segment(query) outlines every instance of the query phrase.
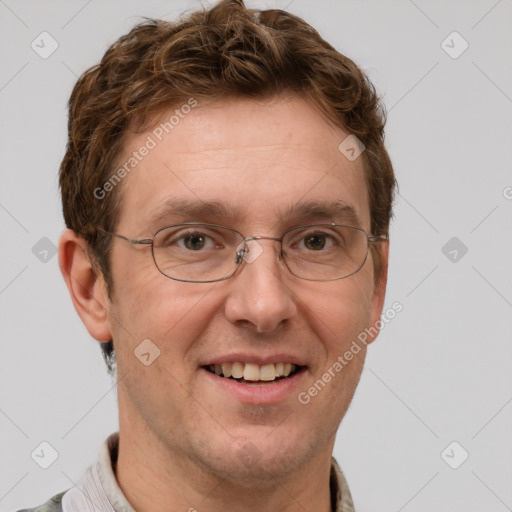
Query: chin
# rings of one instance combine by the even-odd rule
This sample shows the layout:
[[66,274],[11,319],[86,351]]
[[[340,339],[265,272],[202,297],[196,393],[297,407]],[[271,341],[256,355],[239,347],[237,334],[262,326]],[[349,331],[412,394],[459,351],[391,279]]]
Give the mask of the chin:
[[242,487],[246,485],[261,488],[275,486],[276,481],[284,481],[300,469],[316,455],[315,447],[303,440],[311,437],[297,435],[292,437],[291,433],[284,431],[278,434],[276,430],[269,434],[268,430],[259,435],[244,435],[234,439],[230,437],[227,445],[223,444],[215,446],[211,444],[208,447],[208,453],[201,453],[202,465],[210,471],[231,482],[236,482]]

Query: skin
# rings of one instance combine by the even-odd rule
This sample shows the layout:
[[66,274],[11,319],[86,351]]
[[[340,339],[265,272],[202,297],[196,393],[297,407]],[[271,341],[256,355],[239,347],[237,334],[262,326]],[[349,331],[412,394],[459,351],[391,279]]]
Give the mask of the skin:
[[[184,283],[165,278],[154,265],[149,248],[137,247],[115,238],[111,257],[114,286],[112,301],[108,300],[102,276],[95,274],[86,255],[86,243],[68,230],[63,233],[59,247],[60,265],[76,309],[91,335],[101,342],[113,338],[117,356],[120,433],[119,459],[115,469],[118,482],[131,505],[140,512],[177,510],[222,511],[330,510],[329,473],[336,432],[353,396],[362,371],[366,347],[305,406],[297,400],[297,392],[307,390],[348,349],[359,333],[380,319],[386,287],[388,243],[379,243],[385,270],[375,286],[371,255],[361,270],[349,278],[328,282],[304,281],[291,275],[277,256],[277,242],[262,240],[263,253],[251,264],[244,263],[232,279],[215,283]],[[356,210],[363,228],[370,234],[370,213],[361,157],[351,163],[338,151],[338,145],[347,135],[304,100],[291,95],[265,100],[234,99],[196,106],[138,165],[123,181],[122,204],[116,232],[132,238],[150,238],[156,230],[147,224],[151,213],[168,199],[224,200],[239,212],[239,219],[209,216],[202,218],[170,217],[156,228],[185,221],[215,222],[235,228],[246,236],[259,235],[279,237],[286,229],[305,221],[299,217],[283,223],[279,212],[302,200],[332,201],[340,198]],[[249,405],[237,401],[206,379],[199,365],[209,358],[237,350],[266,354],[287,353],[303,358],[308,366],[298,389],[282,402],[272,405]],[[162,352],[150,366],[144,366],[132,353],[148,337]],[[129,134],[121,160],[143,144],[149,133]],[[256,447],[261,458],[246,465],[238,453],[249,442]],[[344,220],[319,218],[307,219],[308,223]]]

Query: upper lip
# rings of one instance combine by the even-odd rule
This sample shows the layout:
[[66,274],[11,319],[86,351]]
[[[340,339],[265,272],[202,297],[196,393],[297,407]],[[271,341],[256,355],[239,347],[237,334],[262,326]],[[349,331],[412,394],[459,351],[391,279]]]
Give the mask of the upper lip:
[[261,366],[272,363],[291,363],[300,366],[306,366],[304,359],[290,354],[283,353],[271,354],[264,356],[256,354],[237,352],[213,357],[201,363],[200,366],[206,366],[216,364],[220,364],[228,362],[235,362],[252,363]]

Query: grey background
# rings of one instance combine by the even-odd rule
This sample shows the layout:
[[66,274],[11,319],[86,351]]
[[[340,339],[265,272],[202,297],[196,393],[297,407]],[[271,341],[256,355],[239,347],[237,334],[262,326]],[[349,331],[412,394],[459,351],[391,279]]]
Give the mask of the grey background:
[[[349,481],[357,511],[512,511],[512,365],[510,336],[512,299],[512,201],[511,148],[512,122],[512,32],[510,28],[512,1],[342,1],[270,0],[248,3],[257,7],[286,7],[312,24],[326,39],[361,65],[374,81],[389,111],[387,141],[401,188],[391,232],[391,263],[386,308],[398,300],[404,307],[370,348],[367,363],[353,403],[339,431],[335,453]],[[140,15],[172,19],[185,10],[200,5],[195,1],[0,1],[0,52],[1,165],[0,214],[2,236],[0,278],[1,333],[0,384],[0,511],[41,503],[57,492],[71,487],[95,458],[103,439],[117,428],[117,408],[114,384],[107,374],[97,343],[88,336],[71,304],[54,255],[48,252],[46,264],[38,259],[49,240],[55,245],[63,228],[56,175],[66,141],[66,103],[77,76],[100,59],[109,44],[140,20]],[[54,464],[44,471],[29,456],[42,441],[48,441],[60,455]],[[33,40],[43,31],[48,31],[60,46],[49,58],[43,59],[30,48]],[[451,469],[440,454],[454,440],[470,454],[458,469]],[[456,60],[450,57],[440,44],[455,30],[470,44]],[[441,250],[455,236],[469,249],[453,263]],[[460,460],[460,448],[449,452],[451,464]],[[457,51],[461,40],[447,40]]]

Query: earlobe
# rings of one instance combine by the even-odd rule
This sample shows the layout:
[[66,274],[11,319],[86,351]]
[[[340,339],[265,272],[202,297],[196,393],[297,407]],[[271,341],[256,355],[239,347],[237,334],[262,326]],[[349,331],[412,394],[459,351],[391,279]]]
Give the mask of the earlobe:
[[380,251],[382,267],[379,278],[375,284],[371,302],[371,307],[370,324],[369,328],[370,335],[367,340],[367,344],[371,343],[377,338],[382,324],[381,319],[386,291],[388,270],[389,244],[389,240],[384,242],[379,243],[378,250]]
[[62,233],[59,242],[59,248],[58,252],[60,269],[71,297],[74,307],[91,336],[99,341],[108,341],[112,339],[110,324],[107,312],[109,301],[103,276],[99,271],[95,272],[88,255],[88,245],[86,241],[75,234],[72,230],[68,229]]

